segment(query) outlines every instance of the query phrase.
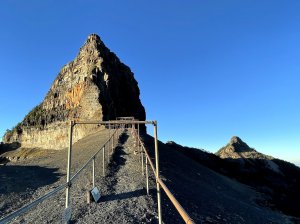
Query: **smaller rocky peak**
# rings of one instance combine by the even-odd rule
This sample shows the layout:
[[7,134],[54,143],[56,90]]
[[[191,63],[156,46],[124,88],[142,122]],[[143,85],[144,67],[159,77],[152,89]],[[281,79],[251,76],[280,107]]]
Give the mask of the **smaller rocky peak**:
[[255,151],[255,150],[251,148],[237,136],[233,136],[230,140],[230,141],[227,145],[227,147],[230,147],[233,151],[238,153],[243,152]]
[[250,155],[255,154],[257,153],[255,149],[251,148],[243,141],[237,136],[233,136],[230,140],[228,144],[220,149],[216,154],[222,158],[240,158],[241,155],[247,157],[248,153]]
[[102,43],[102,41],[98,35],[93,33],[94,34],[90,34],[88,37],[86,42],[89,43],[94,42],[98,43]]
[[230,140],[231,145],[232,144],[244,142],[237,136],[233,136]]

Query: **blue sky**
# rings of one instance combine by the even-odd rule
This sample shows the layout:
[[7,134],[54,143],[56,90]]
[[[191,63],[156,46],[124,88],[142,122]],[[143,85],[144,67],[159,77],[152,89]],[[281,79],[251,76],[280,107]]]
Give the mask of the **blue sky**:
[[0,2],[0,74],[1,78],[0,99],[0,135],[20,121],[36,105],[41,102],[62,66],[74,59],[79,49],[90,33],[97,33],[108,47],[117,54],[120,59],[132,69],[141,89],[141,98],[147,113],[147,119],[157,119],[159,126],[158,134],[162,141],[173,140],[184,145],[198,147],[214,152],[227,143],[233,135],[237,135],[251,146],[264,153],[286,160],[300,163],[300,23],[300,1],[229,1],[208,0],[186,1],[101,1],[96,0],[52,1],[13,0]]

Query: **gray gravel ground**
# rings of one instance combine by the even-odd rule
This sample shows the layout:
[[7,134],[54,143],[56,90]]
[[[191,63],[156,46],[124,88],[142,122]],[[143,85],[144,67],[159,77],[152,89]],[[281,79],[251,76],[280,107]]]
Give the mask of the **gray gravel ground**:
[[[120,136],[118,145],[114,150],[113,154],[106,148],[106,158],[105,175],[103,178],[102,169],[102,151],[96,159],[96,184],[102,196],[97,204],[94,202],[90,204],[86,204],[86,192],[92,188],[92,166],[90,165],[76,180],[72,186],[71,195],[71,202],[72,216],[71,223],[157,223],[156,210],[156,204],[151,196],[146,196],[145,183],[145,177],[141,173],[141,167],[138,155],[134,155],[134,141],[126,131]],[[26,179],[39,182],[32,188],[21,189],[17,192],[9,191],[14,188],[11,186],[1,192],[1,216],[8,213],[25,204],[45,194],[57,186],[66,181],[66,151],[49,151],[48,156],[41,158],[36,158],[17,162],[16,164],[8,164],[0,169],[1,172],[11,166],[14,170],[18,166],[21,170],[31,166],[33,169],[25,171],[28,173]],[[63,191],[57,195],[44,201],[28,213],[18,218],[12,223],[63,223],[62,215],[64,210],[65,202],[65,192]],[[72,164],[72,173],[79,169],[87,159],[91,157],[107,139],[108,131],[104,130],[83,139],[74,145]],[[16,178],[13,186],[22,184],[23,174],[17,175],[11,178]],[[150,188],[154,187],[153,175],[150,179]],[[34,175],[40,171],[41,175]],[[33,172],[31,179],[29,174]],[[150,193],[153,194],[153,188]]]
[[[266,200],[251,188],[234,180],[221,175],[201,165],[180,153],[173,150],[163,143],[159,142],[161,177],[174,195],[191,216],[196,223],[271,223],[293,223],[290,218],[277,211],[261,206],[255,202]],[[139,156],[134,153],[135,147],[134,142],[129,132],[122,134],[119,143],[112,155],[106,154],[106,158],[110,158],[105,166],[106,170],[104,177],[102,173],[102,152],[96,159],[96,184],[102,196],[99,202],[86,205],[86,192],[92,188],[92,169],[91,165],[82,173],[72,186],[71,197],[72,218],[71,223],[157,223],[157,212],[155,184],[153,175],[150,176],[150,196],[146,196],[145,183],[145,176],[142,176]],[[19,161],[15,163],[9,163],[5,166],[0,166],[0,217],[45,194],[66,181],[66,166],[67,150],[60,151],[49,151],[42,157],[35,158]],[[17,219],[12,223],[63,223],[62,216],[65,204],[65,191],[45,201],[25,215]],[[104,144],[108,136],[108,130],[103,130],[87,137],[74,144],[72,163],[72,175]],[[170,224],[183,222],[166,195],[162,192],[162,203],[163,221]],[[149,136],[143,137],[151,157],[154,158],[153,138]]]

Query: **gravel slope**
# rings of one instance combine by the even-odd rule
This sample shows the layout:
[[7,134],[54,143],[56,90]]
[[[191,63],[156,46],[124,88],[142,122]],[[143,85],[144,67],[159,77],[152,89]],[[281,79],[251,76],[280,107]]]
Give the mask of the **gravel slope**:
[[[146,195],[145,184],[145,178],[141,173],[141,168],[138,156],[134,154],[134,141],[125,131],[119,139],[119,143],[112,155],[106,150],[106,158],[110,158],[106,165],[105,177],[102,176],[102,151],[96,159],[96,184],[102,196],[99,202],[87,205],[86,200],[86,191],[92,189],[92,172],[91,165],[82,173],[72,186],[71,195],[72,220],[71,223],[157,223],[156,212],[156,205],[152,197]],[[8,189],[0,191],[1,203],[1,216],[10,212],[36,198],[43,195],[60,184],[65,182],[66,178],[64,165],[66,164],[66,150],[64,151],[49,151],[46,157],[30,159],[7,165],[0,168],[1,175],[10,167],[14,170],[17,166],[21,169],[27,169],[27,167],[34,167],[30,170],[27,170],[28,176],[16,175],[13,177],[19,177],[11,181],[18,181],[17,185],[21,185],[24,177],[28,179],[30,172],[37,185],[31,188],[22,189],[18,192],[12,192]],[[63,191],[56,196],[44,201],[29,213],[17,219],[12,223],[63,223],[62,215],[64,210],[65,198],[65,192]],[[83,139],[74,145],[72,165],[72,173],[79,169],[88,158],[90,158],[100,145],[104,143],[108,135],[108,131],[102,131],[87,137]],[[15,185],[8,181],[1,178],[4,185]],[[153,175],[150,182],[152,187],[154,187]],[[41,175],[36,175],[37,172],[41,172]],[[47,169],[51,170],[47,173]],[[42,168],[46,170],[40,170]]]
[[[263,197],[249,187],[215,172],[199,164],[180,153],[173,150],[163,143],[159,143],[161,175],[166,184],[178,200],[191,216],[196,223],[292,223],[289,218],[278,212],[262,206],[256,203],[258,200],[263,201]],[[106,154],[106,158],[110,158],[106,165],[106,172],[103,178],[102,173],[102,153],[96,158],[96,185],[99,189],[102,196],[99,202],[86,205],[86,191],[92,188],[91,164],[80,176],[73,185],[71,192],[72,223],[157,223],[157,215],[155,182],[152,174],[150,178],[150,196],[146,196],[145,183],[145,177],[141,175],[141,166],[138,155],[134,154],[134,142],[129,132],[125,132],[119,139],[119,143],[112,155]],[[66,181],[66,150],[60,151],[49,151],[42,157],[34,158],[7,164],[0,167],[0,216],[7,214],[38,197],[43,195]],[[65,191],[39,205],[29,213],[17,219],[14,223],[63,223],[62,217],[65,201]],[[74,144],[72,164],[72,175],[87,161],[107,139],[109,131],[105,130],[89,136]],[[184,223],[164,193],[162,197],[163,222],[168,223]],[[154,157],[153,138],[147,135],[144,140],[151,156]]]
[[[160,142],[159,145],[161,174],[165,179],[165,183],[174,194],[177,199],[196,223],[246,223],[248,224],[265,223],[273,224],[292,223],[291,218],[284,215],[267,207],[260,206],[256,201],[264,201],[263,197],[251,188],[234,180],[219,174],[187,157],[181,153]],[[167,223],[182,223],[181,219],[177,214],[167,198],[163,194],[163,204],[165,205],[163,209],[163,219],[167,220]],[[144,136],[144,141],[153,157],[153,138],[149,136]]]

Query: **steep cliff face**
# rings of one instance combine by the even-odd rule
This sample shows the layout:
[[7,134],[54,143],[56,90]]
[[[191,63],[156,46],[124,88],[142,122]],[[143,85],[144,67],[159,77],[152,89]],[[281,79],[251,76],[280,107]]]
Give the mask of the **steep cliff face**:
[[[85,43],[81,48],[76,58],[62,68],[47,94],[43,102],[32,110],[14,129],[6,134],[3,139],[4,143],[16,142],[20,142],[23,147],[36,147],[56,149],[60,149],[67,146],[68,130],[68,124],[70,120],[112,120],[117,117],[132,116],[140,120],[145,120],[146,117],[144,108],[139,98],[140,93],[137,82],[134,78],[133,74],[128,66],[124,65],[115,54],[108,49],[96,34],[91,34]],[[75,130],[75,141],[87,135],[99,127],[78,125]]]

